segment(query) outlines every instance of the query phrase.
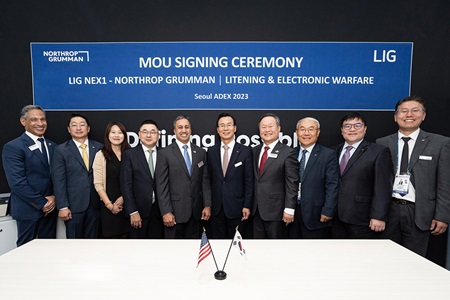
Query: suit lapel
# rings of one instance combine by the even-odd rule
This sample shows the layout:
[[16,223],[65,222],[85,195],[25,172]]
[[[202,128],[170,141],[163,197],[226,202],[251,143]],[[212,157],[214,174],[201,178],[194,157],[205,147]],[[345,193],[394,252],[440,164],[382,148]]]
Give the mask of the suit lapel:
[[342,175],[343,176],[345,175],[352,166],[360,157],[366,150],[368,144],[364,139],[355,151],[348,162],[346,167]]
[[[277,159],[275,158],[273,158],[268,155],[267,161],[266,162],[262,171],[261,178],[269,167],[270,169],[271,164]],[[271,155],[279,155],[280,148],[282,147],[280,142],[278,142],[273,149],[270,154]]]
[[387,141],[388,143],[388,145],[387,145],[391,153],[392,163],[393,161],[393,166],[397,166],[398,164],[398,141],[398,133],[390,136]]
[[89,147],[89,171],[93,170],[92,169],[93,162],[95,157],[95,155],[98,150],[96,146],[92,141],[88,141]]
[[421,130],[420,131],[417,140],[415,143],[410,159],[410,170],[412,170],[414,166],[417,162],[419,159],[420,154],[421,154],[428,143],[429,142],[428,135],[427,133]]
[[177,143],[175,142],[171,144],[172,146],[172,151],[174,154],[174,155],[182,166],[182,167],[188,176],[190,176],[188,171],[187,168],[186,164],[184,160],[183,154],[182,154],[180,149],[179,148]]
[[[303,174],[302,181],[302,183],[307,176],[309,172],[313,167],[320,153],[320,145],[316,144],[312,150],[309,157],[305,170]],[[300,150],[300,147],[299,148]]]
[[83,169],[87,171],[86,167],[79,151],[76,145],[73,140],[69,140],[67,145],[68,151],[70,151],[75,158],[81,165],[83,168]]
[[253,154],[254,163],[253,168],[254,166],[254,172],[258,178],[262,175],[259,174],[259,158],[263,144],[260,144],[254,148],[254,156]]
[[136,147],[139,147],[136,151],[137,158],[140,163],[141,164],[145,167],[144,168],[151,178],[151,176],[150,169],[148,163],[148,162],[145,155],[144,150],[141,143]]
[[233,167],[240,153],[240,149],[241,145],[239,143],[235,142],[235,144],[233,148],[229,162],[228,167],[226,171],[225,177],[229,176],[231,174],[229,174],[233,169]]
[[[40,152],[39,147],[32,151],[32,152],[42,163],[46,168],[49,168],[48,159]],[[28,148],[31,146],[35,145],[38,146],[33,140],[33,139],[29,137],[26,133],[23,133],[22,137],[25,144]]]

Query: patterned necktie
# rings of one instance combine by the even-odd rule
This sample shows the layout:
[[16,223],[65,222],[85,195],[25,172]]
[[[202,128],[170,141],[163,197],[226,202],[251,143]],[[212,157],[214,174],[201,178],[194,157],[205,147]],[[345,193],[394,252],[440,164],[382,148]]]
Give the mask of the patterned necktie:
[[153,178],[154,176],[154,166],[152,154],[153,154],[154,150],[147,150],[149,154],[148,163],[151,175],[152,175]]
[[87,170],[89,170],[89,161],[88,154],[86,149],[87,145],[85,144],[81,144],[80,147],[82,150],[82,158]]
[[225,145],[223,146],[224,150],[223,160],[222,162],[223,176],[225,177],[226,172],[228,167],[229,161],[229,157],[228,152],[229,146],[227,145]]
[[404,142],[404,144],[402,152],[400,168],[400,174],[406,174],[408,173],[409,157],[409,147],[408,143],[411,138],[409,137],[402,137],[402,139]]
[[49,165],[49,161],[45,145],[44,139],[42,138],[38,138],[38,140],[41,144],[41,152],[43,156],[45,159],[46,165]]
[[346,150],[341,160],[340,165],[340,170],[341,176],[344,171],[350,158],[350,152],[353,147],[352,146],[348,146],[347,145]]
[[305,168],[306,162],[306,153],[309,152],[305,149],[306,150],[302,150],[302,154],[300,162],[300,167],[299,174],[300,176],[299,179],[301,183],[303,180],[303,176]]
[[264,149],[265,149],[260,161],[259,172],[259,174],[261,174],[263,170],[263,169],[268,157],[268,151],[270,148],[269,146],[265,146]]
[[186,149],[188,149],[188,145],[183,145],[184,151],[184,158],[189,174],[192,175],[192,167],[191,160],[189,156],[188,150]]

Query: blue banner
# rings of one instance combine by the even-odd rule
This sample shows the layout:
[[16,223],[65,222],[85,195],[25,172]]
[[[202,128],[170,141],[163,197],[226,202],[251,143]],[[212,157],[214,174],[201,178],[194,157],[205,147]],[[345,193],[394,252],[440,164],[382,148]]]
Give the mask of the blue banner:
[[412,63],[412,43],[287,42],[153,42],[149,43],[31,43],[34,103],[48,110],[180,110],[224,109],[231,110],[259,109],[294,110],[392,110],[393,103],[409,94]]

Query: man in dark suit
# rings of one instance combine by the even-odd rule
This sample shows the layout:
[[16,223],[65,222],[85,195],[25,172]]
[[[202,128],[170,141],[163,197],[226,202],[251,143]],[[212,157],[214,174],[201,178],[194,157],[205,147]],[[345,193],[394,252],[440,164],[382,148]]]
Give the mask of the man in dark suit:
[[339,159],[341,176],[337,212],[338,217],[334,222],[332,229],[332,238],[378,238],[380,234],[385,228],[389,213],[391,201],[391,191],[393,176],[391,158],[388,148],[368,142],[364,138],[367,128],[367,120],[358,113],[351,113],[341,118],[341,130],[345,143],[340,145],[337,152]]
[[11,189],[10,204],[10,209],[12,217],[16,220],[18,233],[17,246],[20,246],[36,238],[56,238],[56,224],[55,197],[53,194],[53,189],[50,172],[50,162],[53,156],[55,144],[49,140],[44,138],[44,134],[47,128],[47,123],[44,110],[40,106],[28,105],[21,110],[20,121],[26,131],[19,137],[5,144],[2,155],[3,165],[8,183]]
[[394,120],[398,125],[399,129],[397,133],[378,139],[377,143],[390,149],[396,177],[392,188],[391,184],[392,197],[391,210],[388,224],[383,236],[390,239],[423,256],[426,254],[430,234],[437,235],[444,233],[447,229],[450,219],[450,138],[426,132],[420,129],[420,125],[424,121],[426,116],[424,100],[416,96],[410,96],[398,101],[395,108]]
[[156,166],[156,183],[157,197],[165,227],[164,233],[166,238],[172,239],[177,238],[200,238],[200,220],[208,221],[211,214],[211,193],[208,175],[207,160],[206,151],[194,144],[190,142],[191,130],[191,125],[189,119],[184,116],[178,116],[173,123],[176,140],[170,145],[159,151],[158,162]]
[[289,227],[289,237],[309,239],[318,238],[327,238],[334,214],[337,203],[339,187],[339,164],[334,150],[327,148],[316,143],[320,134],[320,125],[319,121],[313,118],[307,117],[298,121],[296,128],[296,133],[301,146],[295,148],[298,156],[298,160],[300,164],[299,181],[299,193],[294,217],[294,221]]
[[92,165],[96,152],[100,150],[103,146],[101,143],[88,139],[88,134],[90,130],[89,121],[85,116],[78,114],[72,114],[68,123],[68,131],[71,135],[72,139],[58,146],[55,152],[52,163],[52,176],[54,187],[59,218],[65,222],[67,238],[98,238],[100,200],[93,184],[93,174]]
[[222,239],[227,238],[233,238],[238,226],[240,232],[245,232],[244,224],[250,215],[250,211],[253,203],[253,158],[251,148],[240,144],[235,141],[235,133],[237,128],[234,116],[226,113],[221,113],[217,120],[217,131],[220,137],[221,142],[208,149],[207,155],[208,159],[208,166],[211,184],[212,202],[212,217],[211,215],[212,238]]
[[299,179],[299,163],[296,158],[296,154],[295,150],[281,143],[278,139],[281,128],[280,121],[276,115],[268,113],[261,117],[259,123],[260,137],[264,143],[253,148],[254,170],[254,202],[253,206],[254,224],[253,237],[259,239],[264,238],[268,238],[272,239],[285,237],[285,227],[293,222],[297,199]]
[[131,226],[130,235],[131,238],[148,238],[159,239],[163,237],[163,228],[161,214],[156,200],[155,183],[155,167],[157,163],[158,149],[156,145],[160,137],[157,123],[152,120],[144,120],[139,129],[139,137],[141,144],[124,152],[121,165],[120,181],[122,194],[124,198],[124,204],[125,210],[130,216],[130,222]]

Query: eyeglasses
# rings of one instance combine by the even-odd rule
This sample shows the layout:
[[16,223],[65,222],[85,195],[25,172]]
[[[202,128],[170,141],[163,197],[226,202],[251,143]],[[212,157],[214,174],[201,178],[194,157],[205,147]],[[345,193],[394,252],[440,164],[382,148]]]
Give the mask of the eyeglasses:
[[419,114],[423,111],[425,110],[418,108],[412,108],[411,110],[404,108],[405,109],[397,110],[397,113],[406,114],[410,113],[414,115],[418,115]]
[[306,133],[307,132],[311,134],[315,132],[315,131],[319,129],[314,128],[310,127],[312,128],[307,128],[301,127],[298,131],[302,134]]
[[352,126],[355,130],[357,130],[361,129],[364,125],[363,123],[357,123],[353,124],[347,123],[348,124],[343,124],[342,127],[343,129],[349,131],[347,130],[351,130]]
[[70,123],[70,127],[74,128],[79,127],[87,127],[87,123]]
[[144,130],[143,131],[139,131],[142,135],[146,136],[150,135],[152,136],[156,136],[158,133],[158,131],[152,131],[154,130],[150,131]]

